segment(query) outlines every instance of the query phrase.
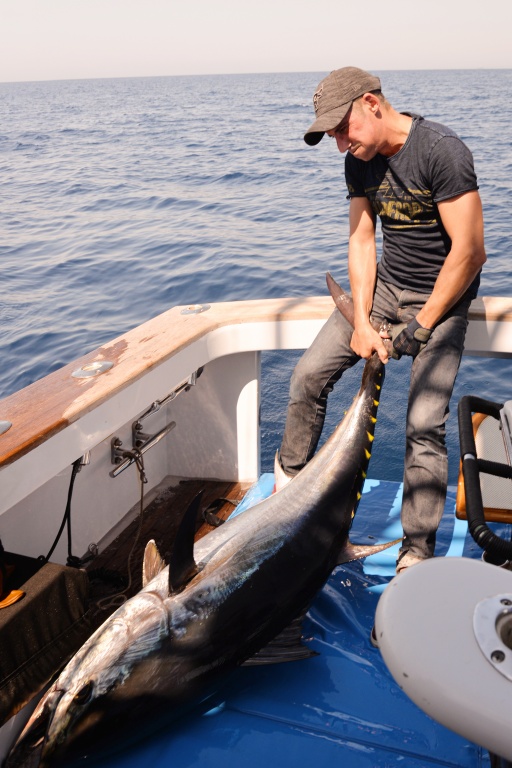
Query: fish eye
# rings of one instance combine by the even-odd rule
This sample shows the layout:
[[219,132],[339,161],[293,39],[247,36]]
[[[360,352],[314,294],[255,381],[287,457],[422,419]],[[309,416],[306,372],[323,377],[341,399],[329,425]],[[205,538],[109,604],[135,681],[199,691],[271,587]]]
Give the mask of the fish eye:
[[89,681],[76,693],[73,699],[74,703],[81,705],[85,705],[91,700],[94,688],[93,683]]

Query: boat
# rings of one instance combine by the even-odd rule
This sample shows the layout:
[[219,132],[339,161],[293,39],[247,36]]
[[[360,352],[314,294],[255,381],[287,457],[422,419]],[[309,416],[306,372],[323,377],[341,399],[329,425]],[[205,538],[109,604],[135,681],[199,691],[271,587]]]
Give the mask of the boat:
[[[260,469],[260,413],[261,353],[266,350],[305,349],[334,308],[329,296],[200,304],[174,307],[0,402],[0,538],[3,544],[2,601],[12,602],[1,609],[0,759],[4,759],[45,688],[100,622],[127,596],[140,589],[142,552],[148,538],[154,538],[165,553],[187,505],[200,488],[205,493],[197,537],[204,536],[235,510],[237,515],[272,491],[273,477]],[[337,567],[309,611],[303,626],[307,644],[318,653],[314,658],[271,667],[239,669],[219,691],[162,733],[108,759],[104,766],[163,765],[188,766],[234,763],[260,767],[269,758],[298,766],[341,761],[356,768],[396,765],[488,766],[488,750],[452,732],[421,711],[398,686],[369,638],[378,601],[394,577],[395,548],[362,561]],[[465,355],[512,358],[512,298],[477,297],[471,306]],[[367,479],[351,537],[357,541],[384,541],[400,536],[399,516],[401,483]],[[438,544],[439,554],[479,560],[482,552],[467,532],[467,523],[454,518],[455,489],[450,489]]]

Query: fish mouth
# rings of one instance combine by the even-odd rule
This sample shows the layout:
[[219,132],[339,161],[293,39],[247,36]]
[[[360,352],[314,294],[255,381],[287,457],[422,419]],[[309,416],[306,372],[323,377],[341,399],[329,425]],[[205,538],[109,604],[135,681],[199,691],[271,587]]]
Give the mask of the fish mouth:
[[30,742],[18,740],[4,763],[4,768],[44,768],[45,764],[42,758],[42,754],[44,745],[44,735],[38,739],[32,740]]
[[49,766],[69,766],[68,755],[68,742],[73,740],[76,732],[80,733],[80,727],[76,725],[83,719],[83,712],[78,708],[67,707],[64,712],[60,711],[61,704],[66,698],[66,691],[55,687],[48,692],[38,705],[11,751],[3,768],[49,768]]
[[4,768],[47,768],[46,751],[49,730],[58,704],[63,694],[61,690],[55,690],[52,695],[47,695],[41,703],[37,706],[4,763]]

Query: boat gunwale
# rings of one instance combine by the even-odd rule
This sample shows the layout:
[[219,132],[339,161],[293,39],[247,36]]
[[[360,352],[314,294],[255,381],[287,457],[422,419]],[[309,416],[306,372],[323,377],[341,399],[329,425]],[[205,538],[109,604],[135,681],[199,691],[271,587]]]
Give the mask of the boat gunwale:
[[[13,426],[0,437],[0,469],[6,467],[141,378],[145,374],[218,329],[253,324],[307,321],[325,321],[334,308],[330,296],[312,297],[298,297],[213,303],[204,311],[183,314],[183,310],[194,309],[186,305],[176,306],[153,318],[0,401],[0,419],[12,422]],[[512,322],[512,297],[479,297],[472,302],[469,317],[470,322]],[[109,360],[114,366],[102,375],[85,379],[74,378],[71,374],[76,370],[93,362]]]

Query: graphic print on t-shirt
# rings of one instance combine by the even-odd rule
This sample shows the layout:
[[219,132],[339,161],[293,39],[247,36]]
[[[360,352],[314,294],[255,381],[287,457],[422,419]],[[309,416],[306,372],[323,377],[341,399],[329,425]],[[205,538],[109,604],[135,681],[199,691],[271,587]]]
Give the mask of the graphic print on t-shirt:
[[384,226],[390,229],[401,229],[419,226],[421,227],[436,226],[436,208],[429,190],[409,189],[402,184],[388,169],[380,184],[366,188],[366,193],[375,215],[380,217]]

